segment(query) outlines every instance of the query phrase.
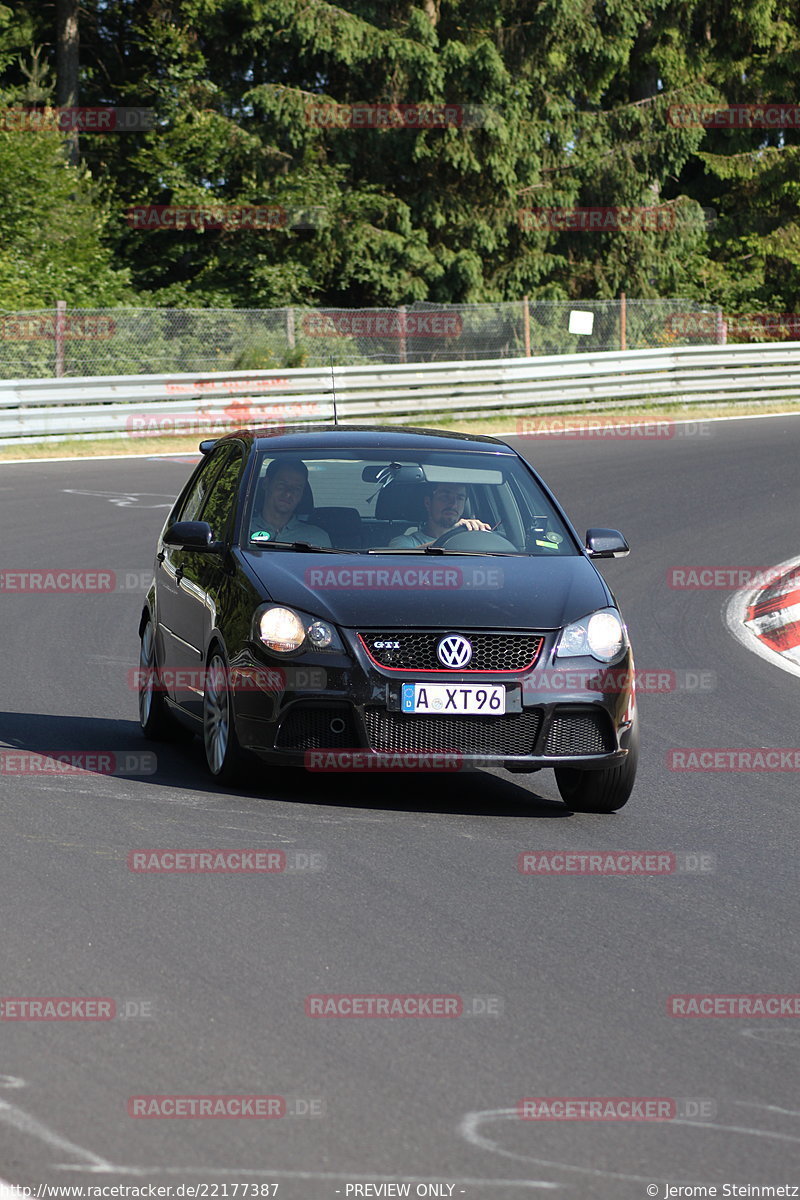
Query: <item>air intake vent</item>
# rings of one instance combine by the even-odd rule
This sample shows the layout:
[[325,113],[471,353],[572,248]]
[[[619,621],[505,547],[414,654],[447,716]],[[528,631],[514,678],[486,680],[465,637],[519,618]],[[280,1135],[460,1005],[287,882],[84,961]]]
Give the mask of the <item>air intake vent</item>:
[[276,748],[297,750],[353,748],[358,746],[361,740],[358,735],[352,710],[347,706],[330,706],[297,704],[291,709],[281,724],[276,741]]
[[365,721],[369,743],[372,749],[383,752],[459,753],[472,756],[527,756],[532,755],[542,720],[541,711],[529,710],[500,717],[458,717],[405,715],[373,708],[365,710]]
[[563,757],[574,756],[596,755],[613,752],[616,747],[608,715],[602,711],[595,709],[581,712],[556,711],[546,739],[545,754]]

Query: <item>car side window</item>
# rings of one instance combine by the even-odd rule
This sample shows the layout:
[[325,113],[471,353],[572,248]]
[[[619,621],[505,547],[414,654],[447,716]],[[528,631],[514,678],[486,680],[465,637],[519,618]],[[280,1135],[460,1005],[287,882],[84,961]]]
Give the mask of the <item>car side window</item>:
[[200,512],[209,493],[213,480],[217,473],[222,459],[225,455],[224,451],[208,456],[203,463],[179,509],[174,515],[174,521],[194,521],[200,519]]
[[235,508],[243,458],[240,452],[234,451],[226,462],[213,482],[201,510],[200,519],[207,522],[211,527],[213,540],[224,540]]

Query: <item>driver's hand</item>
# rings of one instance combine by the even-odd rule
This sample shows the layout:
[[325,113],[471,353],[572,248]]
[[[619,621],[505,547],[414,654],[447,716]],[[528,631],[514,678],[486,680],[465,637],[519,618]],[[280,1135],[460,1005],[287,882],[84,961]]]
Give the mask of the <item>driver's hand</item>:
[[461,518],[454,527],[463,526],[470,531],[491,531],[492,526],[480,520],[472,518]]

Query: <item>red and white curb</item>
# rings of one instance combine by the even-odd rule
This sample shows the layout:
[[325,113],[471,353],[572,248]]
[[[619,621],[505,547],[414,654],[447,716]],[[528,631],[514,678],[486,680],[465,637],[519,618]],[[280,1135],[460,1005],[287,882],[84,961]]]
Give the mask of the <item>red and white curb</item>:
[[788,672],[800,676],[800,557],[794,557],[765,572],[760,582],[751,584],[735,593],[726,606],[725,618],[729,629],[741,643],[761,657]]

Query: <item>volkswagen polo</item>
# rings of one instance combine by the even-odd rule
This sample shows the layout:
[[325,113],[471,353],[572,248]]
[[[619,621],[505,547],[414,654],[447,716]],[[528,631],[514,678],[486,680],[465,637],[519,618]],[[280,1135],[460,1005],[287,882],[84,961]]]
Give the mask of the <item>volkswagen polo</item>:
[[419,430],[305,426],[282,431],[249,430],[201,443],[202,458],[177,499],[157,542],[154,577],[140,618],[139,710],[144,735],[163,740],[190,730],[201,735],[210,772],[220,781],[267,778],[271,765],[327,769],[447,769],[492,766],[523,773],[552,768],[563,800],[574,811],[612,812],[626,803],[635,779],[639,738],[628,632],[613,595],[592,560],[625,556],[629,546],[617,530],[591,528],[582,540],[538,473],[511,446],[489,437]]

